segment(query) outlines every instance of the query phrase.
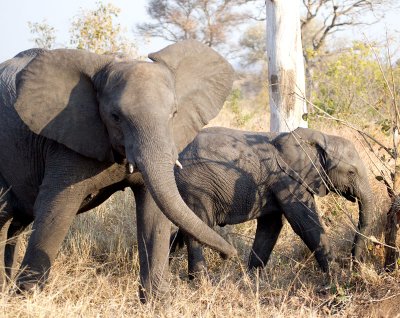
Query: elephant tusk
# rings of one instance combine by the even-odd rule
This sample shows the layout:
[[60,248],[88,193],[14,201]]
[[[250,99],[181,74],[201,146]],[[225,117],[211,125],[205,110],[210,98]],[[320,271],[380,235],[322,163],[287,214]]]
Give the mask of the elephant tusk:
[[131,163],[129,163],[128,168],[130,174],[132,174],[134,171],[134,165]]
[[181,163],[180,164],[179,160],[176,160],[175,165],[176,163],[176,167],[177,166],[181,169],[183,169],[183,167]]

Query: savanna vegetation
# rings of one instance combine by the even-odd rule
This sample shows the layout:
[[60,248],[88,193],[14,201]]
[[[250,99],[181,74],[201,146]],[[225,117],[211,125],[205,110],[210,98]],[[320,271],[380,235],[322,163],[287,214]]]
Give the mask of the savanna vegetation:
[[[331,194],[318,200],[320,214],[325,224],[336,258],[331,281],[327,281],[307,248],[286,224],[265,270],[250,274],[246,272],[246,261],[255,231],[255,222],[223,228],[222,233],[239,249],[238,259],[224,261],[212,249],[205,250],[210,272],[200,279],[188,282],[185,251],[174,254],[171,259],[171,292],[162,299],[142,305],[137,296],[139,280],[135,225],[134,200],[129,190],[116,194],[101,206],[77,217],[57,258],[48,284],[43,291],[21,297],[11,296],[13,284],[4,285],[0,298],[0,316],[5,317],[119,317],[128,316],[151,317],[399,317],[400,291],[400,273],[394,264],[389,272],[385,271],[385,231],[386,215],[398,191],[398,143],[400,76],[399,56],[389,34],[381,43],[365,41],[352,42],[345,38],[329,38],[337,29],[363,23],[373,23],[362,19],[372,10],[379,21],[381,10],[392,8],[392,1],[339,1],[334,6],[330,0],[318,1],[304,0],[302,27],[307,76],[308,123],[310,127],[352,140],[368,168],[376,205],[375,231],[368,245],[368,260],[357,268],[351,263],[350,252],[357,216],[357,205]],[[210,124],[248,130],[269,131],[268,87],[264,59],[265,46],[263,25],[262,4],[258,1],[150,0],[147,5],[151,22],[137,26],[137,32],[144,36],[156,36],[175,41],[186,38],[196,38],[226,53],[236,65],[238,75],[233,90],[222,111]],[[126,37],[127,33],[117,22],[119,11],[114,5],[99,3],[96,8],[77,14],[71,27],[71,46],[103,53],[122,53],[136,56],[140,40],[133,42]],[[56,31],[44,22],[30,24],[36,46],[55,48]],[[236,43],[231,43],[228,34],[239,24],[243,34]],[[19,248],[22,256],[29,230],[22,235]],[[161,26],[169,23],[168,34]],[[395,264],[400,265],[400,257],[396,254]],[[400,243],[397,237],[397,250]]]

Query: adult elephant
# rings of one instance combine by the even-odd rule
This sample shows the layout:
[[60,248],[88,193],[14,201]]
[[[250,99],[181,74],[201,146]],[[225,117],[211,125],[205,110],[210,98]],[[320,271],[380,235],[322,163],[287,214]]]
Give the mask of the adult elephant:
[[[158,52],[148,55],[152,62],[118,59],[113,56],[103,56],[80,50],[60,49],[51,51],[36,49],[25,51],[0,65],[0,189],[7,191],[3,198],[7,202],[3,215],[14,217],[7,234],[11,239],[33,221],[33,228],[17,281],[19,288],[25,290],[44,283],[62,242],[76,213],[97,205],[117,190],[130,186],[138,203],[137,219],[141,280],[144,289],[158,291],[164,288],[163,266],[168,257],[168,237],[160,237],[160,228],[167,228],[170,220],[204,243],[230,256],[236,254],[236,250],[199,219],[184,203],[177,189],[173,169],[179,152],[192,140],[199,129],[218,113],[230,91],[233,79],[232,66],[210,48],[195,41],[184,41],[169,46]],[[6,246],[6,267],[12,262],[13,242]],[[163,214],[156,209],[146,209],[147,205],[159,208]]]
[[[298,128],[292,132],[283,134],[247,132],[218,127],[203,129],[180,155],[180,160],[184,168],[175,172],[178,188],[185,201],[192,210],[211,226],[240,223],[257,218],[257,229],[248,265],[250,269],[264,266],[267,262],[280,233],[283,224],[282,217],[286,218],[293,229],[314,254],[323,271],[329,271],[329,261],[332,257],[328,240],[318,217],[314,196],[324,196],[330,191],[338,194],[353,202],[357,199],[359,206],[359,222],[353,245],[352,254],[358,260],[365,249],[365,238],[369,233],[374,210],[373,203],[373,194],[370,187],[366,170],[353,144],[344,138],[325,134],[312,129]],[[185,238],[188,251],[189,276],[206,268],[201,245],[190,237]],[[182,236],[174,237],[170,238],[181,243]]]

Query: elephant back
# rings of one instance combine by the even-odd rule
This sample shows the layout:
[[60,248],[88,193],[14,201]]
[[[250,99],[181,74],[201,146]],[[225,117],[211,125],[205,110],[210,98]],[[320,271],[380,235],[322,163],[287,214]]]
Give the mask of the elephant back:
[[12,107],[15,101],[16,95],[16,77],[19,72],[23,69],[36,57],[46,50],[36,48],[22,51],[14,57],[0,64],[0,107]]

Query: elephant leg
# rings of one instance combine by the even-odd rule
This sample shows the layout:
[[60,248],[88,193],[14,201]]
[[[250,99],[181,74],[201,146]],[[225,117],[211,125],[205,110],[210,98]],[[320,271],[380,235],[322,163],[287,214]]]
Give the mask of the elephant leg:
[[195,240],[190,237],[184,233],[181,229],[179,229],[172,233],[170,237],[170,253],[174,252],[186,245],[187,249],[188,257],[188,276],[190,280],[194,279],[197,275],[203,272],[206,272],[207,268],[205,259],[203,255],[203,246]]
[[250,253],[248,265],[249,270],[256,268],[265,266],[277,241],[279,235],[283,226],[282,213],[274,213],[269,215],[265,215],[257,219],[257,227],[252,249]]
[[38,284],[42,288],[49,275],[50,268],[73,220],[83,199],[75,191],[71,192],[69,188],[62,191],[45,187],[40,189],[34,208],[34,212],[35,218],[33,223],[32,232],[27,246],[27,250],[21,265],[21,271],[17,280],[17,286],[22,290],[29,290]]
[[139,293],[141,301],[144,302],[152,297],[160,298],[168,292],[169,288],[169,242],[171,230],[171,223],[159,209],[149,192],[143,185],[142,187],[133,189],[135,195],[137,219],[137,235],[139,256],[141,285]]
[[[204,245],[200,243],[192,237],[188,235],[182,231],[184,237],[184,241],[187,247],[188,259],[188,276],[190,280],[200,276],[200,274],[207,272],[207,264],[203,253],[203,249]],[[181,192],[183,197],[185,201],[194,213],[204,222],[211,227],[215,225],[217,221],[216,218],[216,213],[214,213],[214,202],[210,196],[191,197],[190,195],[183,190]],[[222,258],[225,258],[223,254],[220,254]]]
[[[57,169],[49,169],[46,174],[40,187],[39,192],[34,205],[34,220],[32,228],[32,232],[28,242],[26,253],[22,261],[19,275],[17,279],[17,285],[21,291],[30,290],[37,285],[42,288],[49,274],[51,266],[57,254],[71,224],[82,202],[86,195],[86,189],[75,179],[78,174],[73,171],[74,166],[70,166],[70,170],[66,169],[60,174],[58,165],[51,165]],[[83,172],[78,176],[82,179]]]
[[316,210],[316,206],[313,198],[310,194],[308,199],[303,201],[295,200],[289,200],[291,201],[282,203],[282,207],[286,218],[296,234],[300,236],[311,252],[313,252],[319,265],[324,272],[329,272],[329,263],[332,259],[330,247],[324,230]]
[[4,253],[4,259],[6,279],[8,280],[11,279],[14,266],[14,261],[17,255],[19,239],[19,236],[26,228],[31,222],[31,220],[27,223],[20,222],[18,219],[14,218],[11,223],[8,229],[7,234],[7,238]]
[[[7,244],[7,240],[6,235],[5,226],[8,221],[13,218],[13,211],[12,206],[11,193],[7,185],[0,174],[0,240],[6,244]],[[8,280],[7,269],[7,264],[3,264],[5,265],[5,271],[1,273],[1,283]],[[5,259],[5,255],[6,245],[1,244],[1,258]]]
[[203,245],[191,237],[185,234],[185,242],[187,246],[188,258],[188,273],[189,279],[193,279],[201,273],[205,273],[207,270],[207,266],[206,261],[203,254]]

